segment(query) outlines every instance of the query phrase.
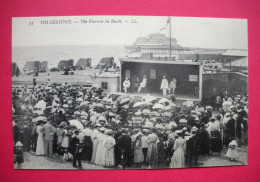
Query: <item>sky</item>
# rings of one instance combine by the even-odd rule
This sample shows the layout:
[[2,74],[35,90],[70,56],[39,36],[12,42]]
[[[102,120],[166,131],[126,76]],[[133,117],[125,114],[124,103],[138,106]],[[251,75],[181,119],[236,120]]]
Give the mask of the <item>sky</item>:
[[[148,16],[73,16],[67,17],[44,17],[22,18],[12,18],[12,46],[35,46],[66,45],[89,45],[93,44],[116,45],[132,45],[138,36],[146,36],[153,33],[163,33],[169,36],[169,24],[167,24],[168,17]],[[216,48],[227,49],[247,49],[248,45],[247,34],[247,19],[201,18],[171,17],[171,28],[172,26],[171,36],[177,39],[179,45],[186,47]],[[45,24],[53,20],[60,20],[64,22],[72,22],[69,24]]]

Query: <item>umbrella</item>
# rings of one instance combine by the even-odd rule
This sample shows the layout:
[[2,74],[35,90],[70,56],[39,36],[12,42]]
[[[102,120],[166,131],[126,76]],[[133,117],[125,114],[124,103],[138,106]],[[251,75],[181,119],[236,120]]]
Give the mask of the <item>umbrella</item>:
[[169,99],[163,98],[161,99],[160,99],[158,103],[161,104],[167,102],[169,103],[171,101],[167,100]]
[[144,115],[149,115],[151,113],[150,110],[146,109],[144,109],[143,112]]
[[156,104],[151,108],[156,109],[163,109],[165,107],[161,104],[158,103]]
[[120,104],[125,104],[131,100],[128,98],[123,98],[120,102]]
[[80,97],[75,100],[78,102],[83,102],[83,98]]
[[149,96],[145,98],[145,102],[149,103],[155,101],[157,101],[157,98],[153,96]]
[[76,111],[75,110],[74,115],[80,115],[82,114],[78,111]]
[[38,117],[33,119],[32,122],[45,121],[48,119],[44,116],[40,116]]
[[81,114],[81,116],[87,116],[88,114],[84,111],[82,111]]
[[172,113],[170,112],[165,112],[163,115],[167,117],[171,117],[172,115]]
[[46,102],[42,100],[38,102],[34,107],[35,108],[42,108],[42,109],[46,108]]
[[133,107],[140,107],[144,105],[146,103],[142,102],[138,102],[134,104]]
[[145,102],[145,105],[148,106],[155,105],[153,103],[147,102],[149,103]]
[[143,113],[139,112],[136,112],[135,115],[137,116],[139,116]]
[[83,129],[83,126],[81,122],[77,120],[71,120],[69,121],[70,125],[74,126],[78,129]]
[[87,101],[85,101],[81,103],[80,106],[85,106],[89,104],[91,102]]
[[94,106],[97,107],[104,107],[104,105],[100,103],[98,103]]
[[172,107],[170,105],[168,106],[167,106],[163,109],[167,110],[171,110]]
[[98,119],[98,121],[103,121],[107,122],[107,120],[104,116],[100,116]]

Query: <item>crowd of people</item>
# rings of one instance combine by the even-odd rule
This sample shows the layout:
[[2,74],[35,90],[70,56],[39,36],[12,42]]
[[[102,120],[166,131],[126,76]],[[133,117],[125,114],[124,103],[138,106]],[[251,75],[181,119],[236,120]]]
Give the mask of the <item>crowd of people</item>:
[[88,89],[81,86],[73,86],[67,82],[59,86],[53,83],[51,86],[37,85],[30,90],[26,85],[18,89],[13,89],[12,97],[13,113],[13,131],[14,151],[19,160],[14,162],[23,163],[21,150],[49,157],[63,156],[63,160],[72,160],[73,167],[82,167],[81,160],[85,160],[96,165],[115,168],[120,165],[124,168],[181,168],[191,166],[198,166],[198,156],[205,155],[220,154],[224,146],[228,148],[227,154],[231,161],[237,159],[236,148],[247,144],[247,125],[248,100],[247,95],[229,95],[221,100],[220,112],[213,113],[213,108],[209,106],[203,106],[188,101],[177,105],[173,95],[158,98],[148,95],[141,97],[136,97],[128,95],[118,96],[110,96],[103,94],[101,89],[94,88]]

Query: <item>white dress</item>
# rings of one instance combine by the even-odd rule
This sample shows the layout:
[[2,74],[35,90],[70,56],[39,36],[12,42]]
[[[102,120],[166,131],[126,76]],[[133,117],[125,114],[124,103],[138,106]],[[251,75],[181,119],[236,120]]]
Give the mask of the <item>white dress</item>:
[[174,144],[174,151],[175,149],[173,156],[171,160],[170,168],[184,168],[185,166],[185,156],[186,144],[186,140],[182,138],[178,138],[178,140],[177,138]]
[[103,141],[104,149],[104,156],[103,165],[106,166],[114,166],[115,164],[115,162],[114,147],[116,143],[114,138],[112,136],[108,136],[104,138],[104,143]]
[[98,136],[98,144],[95,160],[95,164],[98,165],[103,165],[104,151],[104,142],[103,144],[105,136],[103,133],[100,133]]
[[37,144],[36,151],[36,155],[45,155],[45,142],[43,134],[40,130],[41,130],[42,126],[37,126],[36,131],[38,133]]
[[92,151],[92,156],[91,161],[94,162],[95,162],[96,155],[97,151],[98,144],[99,140],[98,142],[98,136],[100,132],[96,129],[94,129],[92,137],[93,146]]

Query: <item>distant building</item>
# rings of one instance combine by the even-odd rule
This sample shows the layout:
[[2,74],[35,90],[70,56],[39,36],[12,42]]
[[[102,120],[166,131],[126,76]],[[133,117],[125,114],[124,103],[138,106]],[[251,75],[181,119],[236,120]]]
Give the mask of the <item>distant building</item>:
[[18,76],[16,75],[20,73],[20,71],[18,65],[14,62],[12,62],[12,76],[16,76],[14,75]]
[[36,71],[39,72],[46,71],[48,67],[48,62],[46,61],[41,62],[39,61],[27,61],[24,66],[23,69],[23,71],[30,70]]
[[91,67],[92,59],[90,58],[80,58],[76,64],[75,67],[75,69],[78,69],[82,67],[84,68],[89,67]]
[[72,59],[68,59],[70,60],[61,60],[58,64],[57,68],[60,70],[64,70],[70,68],[68,67],[73,67],[74,65],[74,60]]
[[40,70],[42,71],[46,71],[48,68],[48,62],[46,61],[42,61],[40,64]]
[[113,66],[114,62],[114,57],[105,57],[107,58],[102,58],[97,66],[97,68],[102,69],[107,68],[111,68]]
[[93,87],[100,88],[103,90],[103,93],[112,93],[119,92],[120,88],[119,89],[120,73],[118,72],[103,72],[94,79],[92,85]]

